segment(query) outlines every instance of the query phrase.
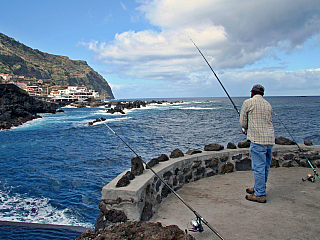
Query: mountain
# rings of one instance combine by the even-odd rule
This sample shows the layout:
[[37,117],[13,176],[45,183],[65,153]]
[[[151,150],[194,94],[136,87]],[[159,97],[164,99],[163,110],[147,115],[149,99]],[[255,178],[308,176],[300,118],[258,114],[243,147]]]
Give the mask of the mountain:
[[93,89],[99,92],[101,97],[105,96],[106,99],[114,99],[112,91],[107,81],[98,73],[89,66],[86,61],[76,60],[70,60],[67,56],[54,55],[42,52],[36,49],[33,49],[1,33],[0,34],[0,73],[5,73],[23,76],[30,79],[45,79],[51,81],[53,85],[64,86],[85,86],[91,89]]

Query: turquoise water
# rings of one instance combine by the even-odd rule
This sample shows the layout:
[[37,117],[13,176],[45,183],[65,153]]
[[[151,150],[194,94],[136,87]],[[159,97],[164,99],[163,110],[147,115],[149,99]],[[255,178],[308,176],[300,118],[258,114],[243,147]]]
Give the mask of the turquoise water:
[[[245,140],[238,122],[238,115],[231,104],[228,98],[194,98],[192,99],[163,99],[168,101],[175,100],[183,101],[183,103],[165,104],[155,104],[139,109],[127,110],[125,115],[119,114],[111,115],[106,113],[106,108],[63,108],[64,113],[50,114],[42,114],[43,118],[32,121],[8,131],[0,131],[0,204],[0,220],[11,221],[80,226],[94,229],[94,224],[99,213],[98,205],[101,199],[101,189],[117,175],[130,168],[130,159],[135,155],[102,123],[98,123],[90,127],[87,123],[102,117],[107,118],[106,123],[114,130],[146,161],[159,156],[163,153],[169,155],[174,149],[179,148],[184,152],[190,149],[202,149],[208,143],[218,143],[226,146],[228,142],[238,143]],[[320,145],[320,134],[319,113],[320,97],[266,97],[277,115],[273,117],[276,137],[282,136],[290,138],[280,121],[284,123],[297,142],[301,143],[305,140],[310,140],[315,144]],[[2,227],[0,231],[1,236],[12,237],[12,231]],[[60,239],[59,234],[53,230],[46,230],[45,234]],[[233,98],[239,110],[245,98]],[[38,233],[39,239],[44,239],[44,233]],[[30,238],[20,237],[20,239],[37,239],[36,235]],[[74,238],[74,232],[70,233],[70,239]],[[28,229],[21,232],[27,235]]]

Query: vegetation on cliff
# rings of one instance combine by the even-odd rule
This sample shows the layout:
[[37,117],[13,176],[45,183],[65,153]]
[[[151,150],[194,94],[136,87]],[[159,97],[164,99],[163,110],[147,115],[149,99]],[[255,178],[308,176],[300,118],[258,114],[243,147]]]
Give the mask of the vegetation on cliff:
[[65,56],[54,55],[42,52],[36,49],[33,49],[1,33],[0,34],[0,73],[5,73],[24,76],[31,79],[47,79],[51,80],[53,84],[61,86],[86,86],[99,92],[101,96],[105,96],[106,99],[114,99],[112,91],[106,80],[89,66],[86,61],[72,60]]

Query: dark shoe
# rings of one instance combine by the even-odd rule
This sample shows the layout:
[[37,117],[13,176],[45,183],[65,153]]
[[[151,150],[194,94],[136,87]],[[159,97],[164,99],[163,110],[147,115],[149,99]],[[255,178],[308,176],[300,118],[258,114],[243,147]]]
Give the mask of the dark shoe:
[[248,194],[254,194],[255,191],[254,188],[247,188],[246,191]]
[[[248,194],[254,194],[255,192],[254,188],[247,188],[246,191]],[[265,196],[267,196],[266,194]]]
[[258,197],[253,194],[249,194],[251,195],[246,195],[246,197],[245,197],[247,200],[256,202],[261,203],[266,203],[266,196],[260,196]]

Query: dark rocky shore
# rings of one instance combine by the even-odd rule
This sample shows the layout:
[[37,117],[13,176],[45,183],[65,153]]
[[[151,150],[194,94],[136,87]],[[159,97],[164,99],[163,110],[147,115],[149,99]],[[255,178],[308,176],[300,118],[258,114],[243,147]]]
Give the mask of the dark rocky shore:
[[15,85],[13,84],[0,84],[0,130],[9,129],[14,126],[18,126],[26,122],[38,118],[42,117],[36,114],[40,113],[56,113],[57,109],[62,106],[57,104],[43,101],[30,96],[24,91]]

